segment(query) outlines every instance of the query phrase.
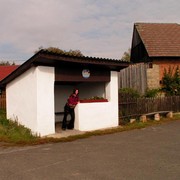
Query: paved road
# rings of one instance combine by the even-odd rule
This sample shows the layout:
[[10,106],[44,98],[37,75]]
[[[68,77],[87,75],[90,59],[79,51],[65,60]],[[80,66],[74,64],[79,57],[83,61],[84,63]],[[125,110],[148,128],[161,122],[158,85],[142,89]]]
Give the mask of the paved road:
[[0,149],[0,180],[62,180],[66,179],[85,180],[146,180],[180,180],[180,121],[176,121],[158,126],[150,127],[144,129],[118,133],[117,134],[91,137],[87,139],[83,139],[72,142],[64,143],[51,144],[32,147]]

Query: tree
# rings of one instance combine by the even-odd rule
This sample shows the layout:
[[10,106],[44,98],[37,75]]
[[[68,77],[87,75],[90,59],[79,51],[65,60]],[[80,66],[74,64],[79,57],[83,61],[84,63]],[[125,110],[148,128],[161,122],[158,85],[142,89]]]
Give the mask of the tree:
[[84,56],[81,52],[80,50],[71,50],[71,49],[68,51],[66,51],[56,47],[47,47],[49,48],[38,47],[40,48],[36,51],[34,52],[36,53],[40,51],[41,50],[42,50],[58,54],[64,54],[74,56],[80,56],[80,57]]
[[13,63],[8,62],[10,61],[5,61],[1,60],[0,62],[0,66],[6,66],[15,65],[14,61]]
[[124,53],[121,59],[125,61],[130,61],[130,55],[131,49],[130,48],[125,52]]

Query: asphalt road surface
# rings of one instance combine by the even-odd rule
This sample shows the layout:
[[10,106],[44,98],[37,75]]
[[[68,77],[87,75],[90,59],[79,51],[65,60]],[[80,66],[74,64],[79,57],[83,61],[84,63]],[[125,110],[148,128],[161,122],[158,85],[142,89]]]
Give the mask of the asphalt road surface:
[[5,148],[0,148],[0,180],[65,180],[63,179],[72,180],[119,180],[180,180],[180,121],[175,121],[173,122],[141,129],[129,131],[108,135],[92,137],[65,143],[49,144],[37,146],[20,148],[16,147],[4,149]]

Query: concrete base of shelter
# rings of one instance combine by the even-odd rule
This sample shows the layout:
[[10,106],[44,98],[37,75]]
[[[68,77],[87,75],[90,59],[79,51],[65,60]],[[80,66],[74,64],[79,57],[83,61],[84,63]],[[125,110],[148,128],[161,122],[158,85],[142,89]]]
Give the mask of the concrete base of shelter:
[[[75,129],[71,130],[67,129],[64,131],[63,129],[62,131],[61,124],[62,126],[61,121],[60,123],[56,123],[56,133],[45,136],[44,137],[60,138],[63,138],[71,136],[79,135],[84,134],[88,132],[91,132],[89,131],[80,131]],[[120,127],[123,128],[122,126],[116,126],[118,127],[104,128],[98,130],[110,130],[120,128]]]
[[60,123],[56,123],[55,126],[55,133],[53,134],[51,134],[43,137],[61,138],[71,136],[82,134],[86,133],[84,132],[86,131],[81,131],[73,129],[74,130],[65,129],[67,130],[62,130],[61,126],[62,128],[62,123],[58,122]]
[[63,131],[53,134],[51,134],[44,137],[48,137],[57,138],[62,138],[72,136],[83,134],[86,133],[84,131],[80,131],[76,130],[72,129],[74,130],[69,130]]

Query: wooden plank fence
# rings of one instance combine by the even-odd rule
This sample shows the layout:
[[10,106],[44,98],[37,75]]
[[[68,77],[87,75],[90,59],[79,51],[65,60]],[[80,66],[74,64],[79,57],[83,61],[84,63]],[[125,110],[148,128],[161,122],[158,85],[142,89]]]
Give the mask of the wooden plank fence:
[[147,68],[149,68],[149,64],[145,63],[137,63],[139,64],[134,64],[120,71],[118,75],[118,88],[131,88],[135,89],[142,94],[144,94],[147,88]]
[[1,95],[0,96],[0,109],[6,109],[6,95],[5,91],[2,91]]
[[143,114],[152,113],[150,112],[167,111],[180,112],[180,96],[171,96],[167,97],[151,98],[133,98],[123,97],[119,97],[119,117],[123,119],[123,118],[132,117],[137,117]]

